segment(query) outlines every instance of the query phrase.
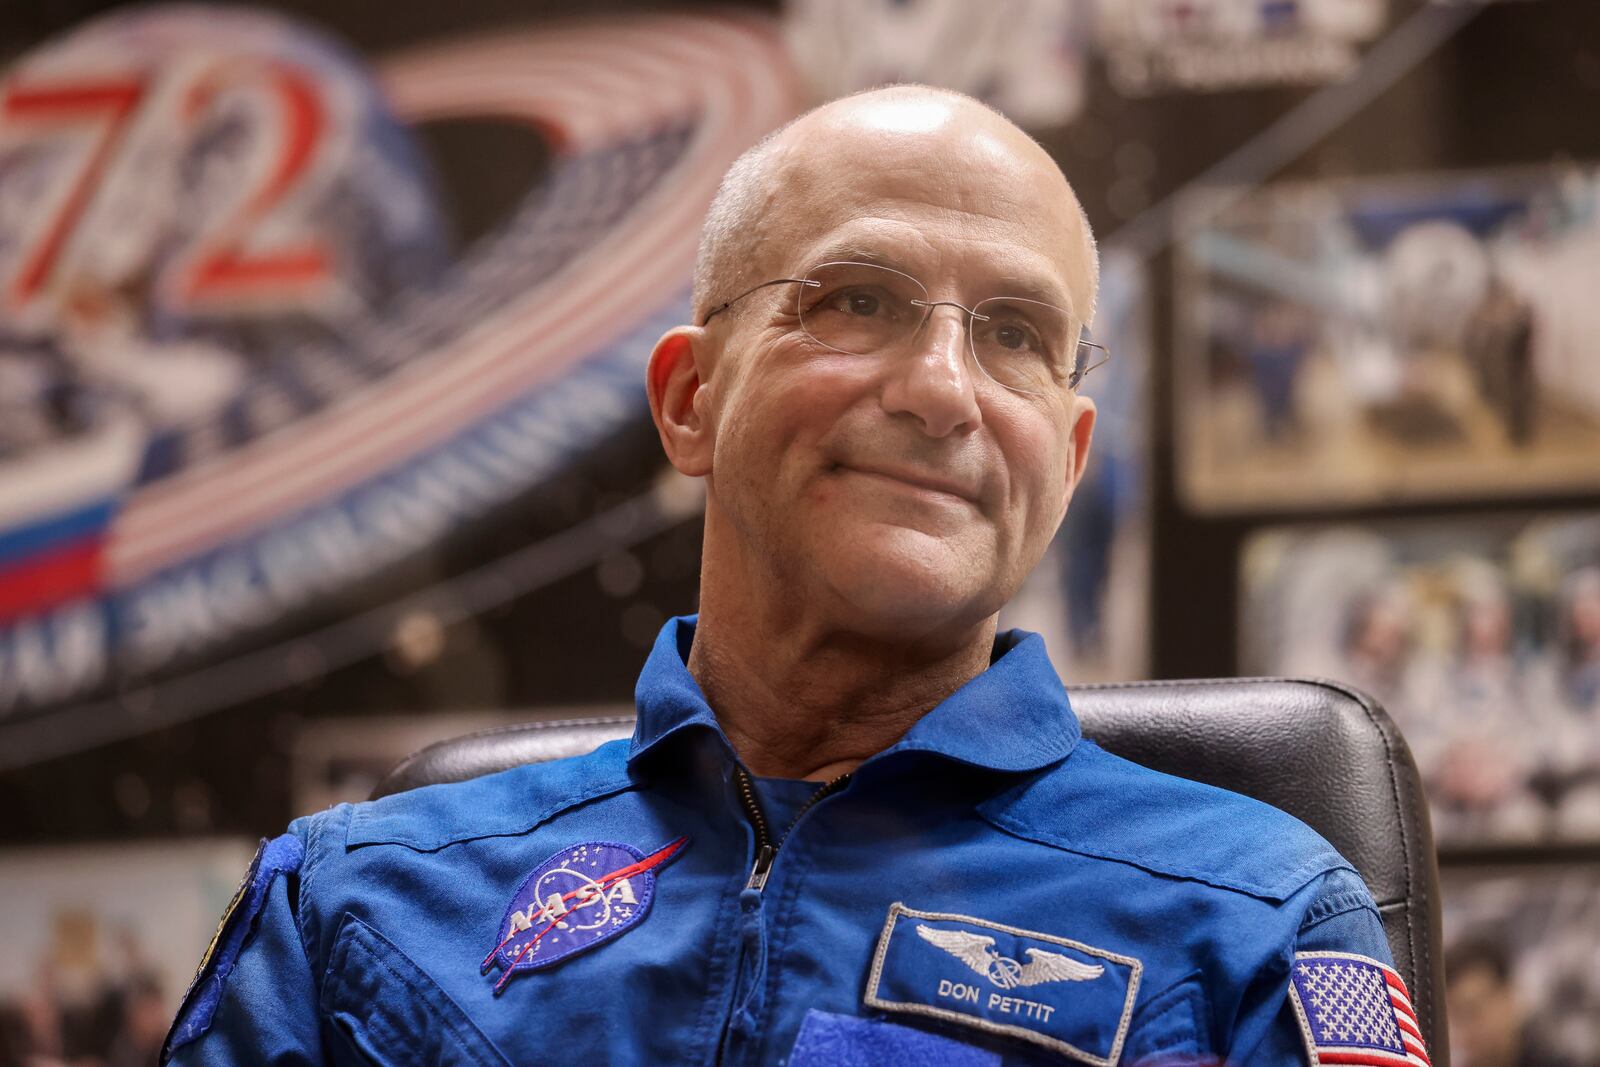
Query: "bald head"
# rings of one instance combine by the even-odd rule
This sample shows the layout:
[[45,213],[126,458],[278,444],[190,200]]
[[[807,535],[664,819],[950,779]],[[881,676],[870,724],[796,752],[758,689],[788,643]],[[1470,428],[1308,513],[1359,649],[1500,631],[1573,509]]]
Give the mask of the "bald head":
[[930,168],[949,170],[951,197],[975,212],[997,216],[1009,214],[1019,227],[1051,234],[1049,254],[1066,277],[1072,311],[1086,323],[1091,316],[1099,272],[1093,237],[1078,199],[1053,160],[1039,145],[1001,113],[962,93],[922,86],[904,85],[866,91],[821,105],[778,129],[739,157],[726,174],[706,217],[694,277],[693,307],[697,322],[714,306],[796,265],[787,263],[815,217],[843,185],[870,180],[891,183],[897,170],[926,175]]

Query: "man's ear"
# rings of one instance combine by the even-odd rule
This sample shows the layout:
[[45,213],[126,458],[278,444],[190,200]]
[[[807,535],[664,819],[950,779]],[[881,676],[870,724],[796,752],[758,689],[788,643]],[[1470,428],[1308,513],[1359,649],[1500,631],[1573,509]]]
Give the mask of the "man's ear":
[[1071,413],[1070,444],[1071,448],[1066,476],[1066,489],[1063,501],[1063,516],[1075,489],[1082,479],[1089,454],[1097,412],[1094,400],[1074,393]]
[[651,412],[668,459],[681,474],[694,477],[710,473],[714,439],[711,424],[704,410],[706,399],[702,391],[702,370],[707,364],[704,358],[707,341],[704,329],[692,326],[679,326],[670,330],[659,339],[652,352],[647,369],[647,388]]

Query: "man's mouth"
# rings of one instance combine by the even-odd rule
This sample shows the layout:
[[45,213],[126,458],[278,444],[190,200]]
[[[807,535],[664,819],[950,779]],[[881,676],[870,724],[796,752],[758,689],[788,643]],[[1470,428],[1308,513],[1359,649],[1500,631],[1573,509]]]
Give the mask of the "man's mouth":
[[831,468],[835,471],[843,471],[888,482],[899,486],[952,497],[967,503],[976,503],[978,495],[976,490],[962,482],[936,472],[921,468],[876,464],[836,463]]

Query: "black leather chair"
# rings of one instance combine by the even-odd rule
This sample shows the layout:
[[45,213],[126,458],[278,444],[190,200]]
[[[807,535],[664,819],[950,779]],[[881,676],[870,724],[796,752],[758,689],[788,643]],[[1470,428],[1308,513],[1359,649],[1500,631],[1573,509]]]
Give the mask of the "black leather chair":
[[[1411,992],[1434,1067],[1448,1067],[1443,992],[1438,875],[1427,808],[1416,767],[1398,730],[1376,701],[1354,689],[1328,680],[1220,679],[1073,687],[1070,696],[1086,735],[1110,751],[1154,769],[1243,793],[1290,812],[1320,832],[1358,868],[1377,901],[1397,966]],[[402,762],[376,787],[374,798],[431,783],[459,781],[518,765],[586,753],[606,741],[632,734],[632,716],[524,724],[480,732],[431,745]]]

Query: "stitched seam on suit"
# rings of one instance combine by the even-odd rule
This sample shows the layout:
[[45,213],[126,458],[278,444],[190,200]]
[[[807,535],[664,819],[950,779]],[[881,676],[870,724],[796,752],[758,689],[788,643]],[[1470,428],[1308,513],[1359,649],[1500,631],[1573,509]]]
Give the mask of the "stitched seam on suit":
[[[1310,684],[1333,690],[1355,701],[1376,730],[1383,744],[1405,862],[1406,894],[1408,901],[1415,897],[1417,873],[1411,858],[1412,844],[1408,830],[1408,814],[1415,819],[1418,807],[1402,797],[1398,775],[1394,768],[1394,750],[1387,733],[1374,715],[1370,701],[1358,691],[1331,679],[1275,676],[1238,679],[1163,680],[1132,683],[1104,683],[1073,687],[1085,691],[1130,690],[1192,686],[1257,685],[1280,683]],[[1425,938],[1419,943],[1415,927],[1417,918],[1408,911],[1406,926],[1407,943],[1417,987],[1412,993],[1419,1008],[1425,1006],[1430,1026],[1434,1017],[1431,980],[1432,966]]]
[[[712,929],[716,931],[709,957],[705,1003],[696,1030],[696,1043],[705,1047],[707,1058],[715,1053],[716,1045],[720,1040],[725,1016],[724,1001],[728,1000],[731,1008],[732,991],[729,975],[738,942],[737,932],[738,898],[737,893],[729,894],[723,891]],[[735,922],[727,919],[731,907]]]
[[[291,913],[291,919],[294,924],[298,941],[306,964],[308,973],[315,975],[316,969],[312,962],[310,946],[301,912],[303,905],[300,895],[306,892],[305,881],[300,876],[298,871],[288,876],[295,878],[299,883],[299,889]],[[286,891],[289,886],[286,881]],[[317,989],[319,997],[321,990]]]
[[[368,938],[377,939],[382,936],[352,916],[341,927],[339,936],[345,945],[335,956],[347,967],[353,951],[360,950],[367,959],[381,967],[409,992],[413,1001],[428,1007],[432,1004],[428,989],[420,986],[395,968],[385,957],[381,947],[367,944]],[[453,999],[435,984],[434,991],[456,1012],[462,1015],[461,1019],[453,1018],[447,1009],[429,1010],[428,1017],[447,1029],[455,1040],[457,1049],[471,1057],[474,1062],[489,1067],[504,1067],[505,1059],[485,1060],[481,1054],[486,1051],[480,1047],[488,1039],[477,1033]],[[398,1048],[405,1049],[408,1044],[386,1016],[375,1013],[362,1017],[368,1025],[377,1024],[390,1034]],[[394,951],[403,955],[397,946]],[[344,933],[347,926],[350,930],[349,934]]]
[[[458,1021],[449,1017],[448,1012],[442,1011],[429,1014],[447,1029],[456,1040],[458,1049],[469,1056],[477,1063],[493,1067],[493,1061],[485,1061],[480,1054],[482,1050],[471,1046],[479,1042],[468,1040],[474,1036],[469,1033],[463,1034],[463,1029]],[[409,991],[415,1000],[428,1004],[427,989],[421,989],[397,970],[378,952],[368,952],[373,960]],[[382,1015],[373,1017],[381,1019]]]
[[[634,786],[633,780],[625,775],[621,782],[607,782],[578,791],[542,810],[527,827],[515,831],[474,835],[478,837],[513,836],[528,832],[559,814],[594,799],[624,791]],[[425,850],[434,851],[474,836],[472,830],[466,827],[458,827],[448,832],[450,839]]]
[[346,846],[351,847],[385,844],[395,844],[423,852],[435,852],[455,844],[494,837],[516,836],[527,833],[558,815],[589,801],[638,787],[631,777],[625,774],[619,779],[591,785],[558,799],[531,817],[526,824],[517,824],[516,828],[496,828],[488,830],[457,825],[425,840],[404,836],[397,832],[380,836],[371,836],[359,841],[350,841],[347,829]]
[[[303,951],[312,974],[319,974],[314,962],[316,952],[305,920],[306,912],[310,909],[313,885],[322,869],[318,861],[322,853],[323,839],[329,831],[329,824],[337,814],[344,813],[347,822],[352,808],[345,806],[341,808],[334,808],[310,819],[305,851],[300,870],[300,889],[295,909],[295,923]],[[326,977],[325,972],[318,977],[317,992],[320,1002]]]
[[1329,870],[1354,869],[1334,851],[1317,853],[1284,875],[1287,884],[1282,889],[1250,883],[1242,879],[1223,880],[1221,875],[1210,872],[1177,869],[1161,857],[1135,852],[1088,851],[1075,843],[1065,841],[1003,813],[983,812],[981,816],[1001,829],[1023,839],[1076,854],[1108,862],[1119,862],[1159,875],[1192,881],[1262,899],[1284,900],[1303,887],[1314,877]]
[[[360,1020],[370,1036],[380,1039],[383,1043],[382,1047],[391,1055],[397,1052],[403,1055],[411,1050],[395,1029],[383,1016],[372,1014]],[[402,1062],[415,1063],[417,1058],[413,1055],[406,1055]]]
[[[1142,1034],[1147,1028],[1181,1008],[1189,1010],[1192,1050],[1184,1050],[1166,1046],[1144,1050],[1157,1055],[1183,1051],[1193,1051],[1197,1056],[1201,1051],[1201,1040],[1204,1036],[1204,1049],[1209,1053],[1214,1047],[1209,1024],[1209,1002],[1206,996],[1200,972],[1191,971],[1150,998],[1143,1009],[1136,1011],[1130,1023],[1128,1045],[1136,1044],[1134,1039]],[[1159,1001],[1164,997],[1171,997],[1168,1003],[1160,1005],[1153,1014],[1149,1014],[1150,1005]]]
[[1355,889],[1318,898],[1307,910],[1299,927],[1299,932],[1303,934],[1322,922],[1350,912],[1365,909],[1377,914],[1376,909],[1368,902],[1367,895]]
[[1030,773],[1046,769],[1070,757],[1079,745],[1076,739],[1072,744],[1060,749],[1037,750],[1037,755],[1045,760],[1043,763],[1031,758],[1024,763],[1006,764],[978,762],[955,755],[940,748],[922,743],[900,742],[878,754],[877,758],[894,753],[921,752],[941,756],[971,767],[1014,773]]

